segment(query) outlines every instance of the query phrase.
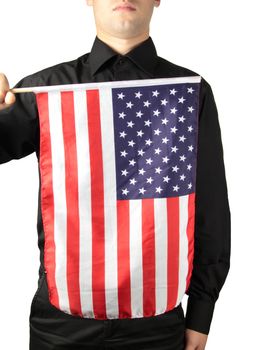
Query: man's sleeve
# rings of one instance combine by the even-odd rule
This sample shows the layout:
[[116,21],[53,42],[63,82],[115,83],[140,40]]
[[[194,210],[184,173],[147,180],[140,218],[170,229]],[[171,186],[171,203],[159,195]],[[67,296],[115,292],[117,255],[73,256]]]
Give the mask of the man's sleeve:
[[[16,102],[12,105],[3,110],[0,111],[0,164],[7,162],[13,159],[18,159],[26,156],[37,150],[39,134],[39,124],[37,115],[37,108],[34,93],[22,93],[20,94],[16,94]],[[21,87],[34,86],[36,83],[26,76],[13,87]]]
[[228,273],[230,266],[230,250],[231,238],[230,211],[225,173],[221,135],[217,109],[212,90],[207,81],[202,78],[200,96],[199,126],[196,179],[194,252],[193,267],[189,288],[186,292],[188,296],[186,315],[186,328],[194,330],[208,335],[213,315],[215,304]]

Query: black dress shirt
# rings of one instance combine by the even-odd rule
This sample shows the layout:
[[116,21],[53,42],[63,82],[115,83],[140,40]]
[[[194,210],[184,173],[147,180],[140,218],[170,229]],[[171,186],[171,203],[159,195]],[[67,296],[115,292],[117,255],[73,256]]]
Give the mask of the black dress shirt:
[[[230,267],[230,211],[229,207],[220,128],[218,118],[218,114],[213,94],[209,84],[202,76],[200,92],[200,102],[196,186],[197,190],[196,201],[194,255],[193,268],[190,285],[187,292],[188,298],[186,314],[186,328],[208,334],[210,327],[216,300],[224,283]],[[124,55],[119,54],[96,36],[91,51],[73,61],[61,63],[30,75],[18,82],[15,87],[37,86],[140,79],[187,76],[200,75],[186,68],[176,65],[158,56],[151,37],[144,41]],[[4,163],[14,159],[18,159],[35,152],[39,162],[39,129],[38,114],[35,96],[32,92],[17,95],[16,103],[0,112],[0,163]],[[40,251],[39,285],[42,276],[45,272],[43,259],[44,241],[44,235],[40,204],[40,186],[39,189],[38,212],[37,228],[38,232],[38,244]]]

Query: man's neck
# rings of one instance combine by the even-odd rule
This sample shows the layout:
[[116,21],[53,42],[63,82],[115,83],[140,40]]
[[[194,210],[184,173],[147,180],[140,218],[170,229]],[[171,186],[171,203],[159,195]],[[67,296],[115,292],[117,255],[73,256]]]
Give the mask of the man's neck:
[[132,38],[120,38],[108,35],[108,34],[98,31],[97,34],[98,38],[104,42],[108,45],[115,51],[123,55],[130,51],[135,47],[137,46],[142,42],[149,38],[149,32],[146,32],[142,34]]

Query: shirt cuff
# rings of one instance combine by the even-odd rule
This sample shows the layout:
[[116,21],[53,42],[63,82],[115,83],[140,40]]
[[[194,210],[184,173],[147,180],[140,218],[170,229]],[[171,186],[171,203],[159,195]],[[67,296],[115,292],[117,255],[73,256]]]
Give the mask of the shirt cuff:
[[211,303],[207,301],[198,299],[191,296],[188,296],[187,307],[185,318],[185,327],[208,335],[209,333],[211,323],[214,311],[215,303]]

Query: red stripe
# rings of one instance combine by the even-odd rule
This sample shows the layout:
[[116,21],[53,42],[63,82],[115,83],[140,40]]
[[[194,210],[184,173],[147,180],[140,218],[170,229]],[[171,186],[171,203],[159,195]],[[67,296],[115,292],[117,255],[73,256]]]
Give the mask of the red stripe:
[[131,295],[130,264],[130,258],[129,239],[130,231],[129,208],[129,200],[117,200],[117,229],[118,235],[117,239],[118,249],[118,296],[119,318],[131,317]]
[[179,282],[179,234],[180,230],[179,215],[179,197],[171,197],[167,199],[167,210],[168,244],[168,249],[167,251],[168,255],[167,264],[168,262],[167,271],[167,306],[167,310],[171,310],[176,306],[178,290]]
[[100,109],[99,94],[99,90],[87,90],[88,124],[90,146],[91,187],[92,217],[92,293],[94,313],[96,319],[103,319],[107,318],[106,311],[105,288],[105,236],[104,213],[104,195],[103,172],[102,146],[101,133]]
[[74,104],[74,97],[73,92],[70,91],[66,92],[61,92],[62,124],[63,129],[65,160],[65,174],[66,194],[67,216],[67,282],[69,302],[71,314],[79,315],[82,316],[80,296],[79,277],[79,215],[78,192],[78,169],[77,160],[76,137],[75,127]]
[[44,266],[47,273],[46,275],[50,301],[55,307],[59,308],[59,301],[55,278],[55,270],[56,266],[55,253],[54,226],[54,198],[53,191],[52,168],[52,161],[51,142],[49,118],[48,93],[41,93],[36,95],[36,97],[39,115],[40,131],[40,151],[39,162],[41,190],[41,209],[44,232],[45,236],[44,253]]
[[186,288],[185,292],[188,290],[190,283],[193,268],[194,250],[194,238],[195,218],[195,193],[191,193],[189,196],[188,201],[188,218],[187,229],[188,249],[188,272],[186,282]]
[[148,316],[152,316],[155,312],[156,306],[156,301],[155,297],[156,293],[155,286],[156,285],[155,278],[156,280],[155,272],[156,268],[155,259],[155,232],[154,209],[154,199],[150,198],[151,199],[142,199],[142,255],[143,259],[142,263],[143,269],[143,311],[144,317]]

